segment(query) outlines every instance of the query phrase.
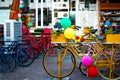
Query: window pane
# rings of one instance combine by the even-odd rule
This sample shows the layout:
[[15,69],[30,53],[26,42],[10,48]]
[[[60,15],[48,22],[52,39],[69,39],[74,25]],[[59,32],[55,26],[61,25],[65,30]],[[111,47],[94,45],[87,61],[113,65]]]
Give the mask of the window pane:
[[5,2],[5,0],[1,0],[1,2]]
[[41,2],[41,0],[38,1]]
[[31,0],[31,3],[35,2],[33,1],[35,0]]
[[41,26],[41,9],[39,7],[38,12],[38,26]]

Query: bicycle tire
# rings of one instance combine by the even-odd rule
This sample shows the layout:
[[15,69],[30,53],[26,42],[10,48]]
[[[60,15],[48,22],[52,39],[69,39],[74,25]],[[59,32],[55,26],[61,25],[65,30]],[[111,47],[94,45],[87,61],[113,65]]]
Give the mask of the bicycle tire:
[[[64,47],[59,48],[58,46],[54,46],[56,47],[52,48],[46,52],[46,53],[43,58],[43,66],[46,72],[51,76],[56,78],[60,78],[60,79],[68,76],[73,72],[76,66],[76,61],[74,56],[72,52],[68,49],[67,48],[67,53],[64,57],[64,60],[63,57],[65,49]],[[51,56],[49,55],[52,51],[53,53],[55,50],[57,55],[55,56]],[[58,70],[58,66],[59,66],[59,68],[61,63],[61,70],[60,68]],[[73,60],[72,60],[71,61],[71,55],[73,58],[72,59],[75,59]],[[62,62],[57,60],[60,60],[58,59],[62,60]],[[72,62],[73,61],[74,61],[74,63]],[[60,69],[60,72],[59,70]]]
[[6,73],[12,72],[16,67],[16,62],[12,56],[13,55],[8,54],[4,54],[4,55],[0,60],[0,62],[1,70]]
[[16,50],[16,58],[15,58],[18,65],[24,67],[31,65],[33,63],[35,54],[32,48],[33,47],[31,47],[27,45],[21,45],[17,47]]
[[115,76],[120,77],[120,57],[119,60],[116,61],[115,64],[116,62],[115,66],[117,67],[117,71],[115,72]]
[[18,46],[16,47],[26,49],[28,51],[29,57],[34,59],[35,57],[35,51],[34,47],[33,49],[31,45],[24,43],[22,44],[21,44]]
[[85,76],[89,75],[88,74],[87,71],[87,67],[83,65],[82,66],[82,62],[80,62],[79,67],[80,72]]

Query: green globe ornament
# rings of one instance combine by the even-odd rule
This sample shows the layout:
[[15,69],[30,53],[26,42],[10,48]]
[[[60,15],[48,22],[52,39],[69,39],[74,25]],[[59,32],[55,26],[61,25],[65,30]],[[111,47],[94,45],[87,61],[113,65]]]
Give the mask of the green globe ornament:
[[31,23],[30,21],[28,24],[29,27],[32,27],[33,25],[32,21]]
[[22,18],[18,18],[18,21],[22,22]]
[[19,6],[20,9],[24,8],[24,6],[25,5],[21,4]]
[[71,25],[71,20],[68,18],[62,18],[60,21],[61,26],[64,28],[69,28]]

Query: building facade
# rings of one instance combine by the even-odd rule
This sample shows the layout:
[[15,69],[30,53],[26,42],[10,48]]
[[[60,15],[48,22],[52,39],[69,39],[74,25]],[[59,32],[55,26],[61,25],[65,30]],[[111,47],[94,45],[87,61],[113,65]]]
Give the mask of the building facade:
[[[54,25],[57,19],[58,22],[64,15],[64,14],[68,14],[66,15],[71,18],[72,24],[75,24],[79,26],[93,26],[97,25],[98,21],[97,18],[98,20],[97,13],[97,1],[95,0],[28,0],[28,5],[29,9],[28,11],[28,15],[31,16],[31,20],[34,24],[36,27],[37,28],[50,27],[51,29]],[[0,0],[0,7],[10,7],[12,4],[13,0]]]

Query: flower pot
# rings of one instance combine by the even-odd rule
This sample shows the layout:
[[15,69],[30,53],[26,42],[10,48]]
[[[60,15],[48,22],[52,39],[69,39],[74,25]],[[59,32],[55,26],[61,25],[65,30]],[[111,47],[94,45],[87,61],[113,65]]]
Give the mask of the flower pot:
[[120,43],[120,34],[107,34],[106,37],[106,42],[109,43]]
[[91,31],[92,30],[88,28],[84,28],[83,32],[85,33],[83,34],[89,34]]

